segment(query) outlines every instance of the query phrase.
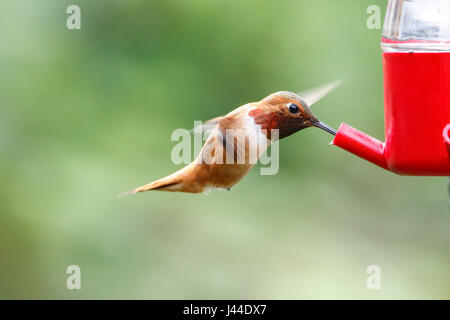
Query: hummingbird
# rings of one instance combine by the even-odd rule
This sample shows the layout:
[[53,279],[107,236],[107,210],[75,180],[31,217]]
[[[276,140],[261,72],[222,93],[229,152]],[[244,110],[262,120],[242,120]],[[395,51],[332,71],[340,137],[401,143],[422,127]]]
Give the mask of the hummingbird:
[[204,126],[210,133],[203,146],[200,153],[194,161],[183,168],[168,176],[136,188],[128,193],[134,194],[151,190],[193,193],[207,193],[212,189],[229,190],[241,180],[249,171],[256,161],[250,161],[252,154],[259,158],[272,141],[285,138],[301,130],[312,127],[317,127],[335,136],[336,131],[317,118],[312,112],[310,107],[326,95],[338,85],[340,80],[296,94],[285,90],[273,93],[261,100],[243,105],[225,115],[206,121]]

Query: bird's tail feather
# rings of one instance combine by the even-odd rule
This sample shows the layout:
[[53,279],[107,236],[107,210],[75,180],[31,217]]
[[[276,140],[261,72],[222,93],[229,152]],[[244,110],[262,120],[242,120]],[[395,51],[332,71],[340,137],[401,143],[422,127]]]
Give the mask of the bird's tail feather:
[[152,182],[134,189],[131,194],[135,194],[137,193],[151,190],[170,191],[179,191],[182,185],[182,182],[181,177],[172,175]]

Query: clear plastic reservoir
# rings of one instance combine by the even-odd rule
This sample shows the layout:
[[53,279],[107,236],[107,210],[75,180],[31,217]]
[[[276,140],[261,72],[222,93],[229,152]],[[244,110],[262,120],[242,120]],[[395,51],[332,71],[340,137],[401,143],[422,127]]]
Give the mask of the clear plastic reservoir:
[[381,46],[384,52],[409,51],[417,52],[424,51],[450,51],[450,0],[389,0],[384,23]]

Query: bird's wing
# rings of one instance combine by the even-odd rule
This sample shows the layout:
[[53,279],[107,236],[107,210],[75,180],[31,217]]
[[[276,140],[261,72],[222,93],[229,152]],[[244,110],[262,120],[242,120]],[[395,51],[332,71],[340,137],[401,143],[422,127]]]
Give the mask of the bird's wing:
[[309,107],[321,99],[338,86],[342,83],[342,80],[338,80],[333,82],[317,87],[298,93],[298,95],[307,105]]
[[269,142],[265,134],[261,130],[261,126],[255,124],[254,119],[247,114],[254,108],[253,104],[248,104],[237,109],[221,119],[218,124],[218,133],[223,146],[229,155],[233,156],[234,160],[241,164],[244,158],[246,164],[249,163],[254,164],[265,150]]
[[211,119],[204,122],[199,125],[195,126],[191,131],[197,133],[204,133],[208,136],[222,119],[225,117],[221,116],[220,117],[216,117]]
[[266,136],[261,130],[261,125],[256,125],[254,119],[247,114],[256,107],[251,103],[236,109],[224,116],[212,119],[206,122],[210,129],[211,133],[205,143],[197,160],[206,163],[227,163],[250,164],[255,164],[261,155],[267,148],[270,143]]

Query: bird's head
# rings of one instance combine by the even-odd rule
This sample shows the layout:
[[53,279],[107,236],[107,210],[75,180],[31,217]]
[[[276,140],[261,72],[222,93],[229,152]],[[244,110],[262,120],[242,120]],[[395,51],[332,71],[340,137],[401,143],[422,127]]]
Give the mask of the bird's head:
[[294,93],[285,91],[279,91],[268,96],[259,102],[257,107],[249,112],[249,115],[253,118],[255,123],[261,125],[261,129],[267,129],[269,139],[271,130],[278,129],[279,139],[286,137],[296,132],[305,128],[312,127],[320,128],[334,135],[336,134],[335,130],[319,120],[312,112],[307,102],[298,95]]

